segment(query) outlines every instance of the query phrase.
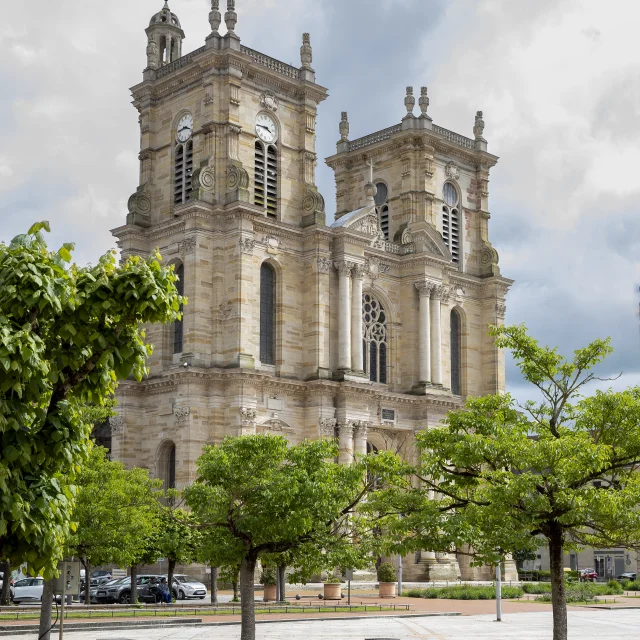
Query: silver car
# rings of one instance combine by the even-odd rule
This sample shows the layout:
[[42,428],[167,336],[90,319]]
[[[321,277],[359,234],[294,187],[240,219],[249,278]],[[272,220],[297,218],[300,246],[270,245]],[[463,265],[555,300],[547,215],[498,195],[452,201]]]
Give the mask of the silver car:
[[[33,602],[41,602],[43,594],[45,580],[41,577],[32,578],[30,577],[16,581],[14,585],[13,596],[13,600],[15,604]],[[61,596],[57,595],[57,600],[61,601]]]
[[184,574],[174,575],[173,586],[174,593],[178,599],[204,599],[207,594],[207,589],[205,585],[198,581]]

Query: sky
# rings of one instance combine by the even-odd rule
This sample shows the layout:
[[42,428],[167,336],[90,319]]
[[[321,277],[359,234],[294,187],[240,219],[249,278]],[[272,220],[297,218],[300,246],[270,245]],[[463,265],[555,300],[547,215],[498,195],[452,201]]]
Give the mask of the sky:
[[[611,336],[615,352],[597,370],[601,377],[621,376],[598,386],[620,389],[640,383],[640,58],[637,30],[640,19],[640,2],[631,0],[325,0],[236,0],[237,33],[245,45],[299,67],[301,34],[310,31],[317,82],[328,88],[331,97],[319,107],[316,148],[321,159],[334,153],[341,111],[348,110],[352,139],[401,122],[406,86],[429,86],[430,114],[438,125],[471,137],[475,112],[483,109],[489,150],[500,157],[490,182],[490,238],[499,253],[502,274],[516,281],[507,298],[507,324],[525,323],[535,338],[567,355],[597,337]],[[146,59],[146,25],[164,0],[32,0],[3,3],[0,33],[0,240],[7,241],[37,220],[50,220],[52,245],[74,240],[78,263],[92,262],[115,244],[109,230],[124,223],[128,196],[137,188],[139,139],[137,117],[128,88],[141,81]],[[186,33],[183,54],[202,46],[209,31],[209,0],[169,0]],[[320,161],[316,178],[331,217],[335,199],[332,172]],[[522,401],[531,396],[510,357],[507,366],[508,389]]]

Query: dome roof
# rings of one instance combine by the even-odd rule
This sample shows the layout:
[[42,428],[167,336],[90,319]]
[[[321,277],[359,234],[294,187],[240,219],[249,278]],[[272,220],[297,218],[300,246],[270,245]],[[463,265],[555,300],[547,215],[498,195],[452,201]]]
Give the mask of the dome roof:
[[159,24],[167,24],[175,27],[181,29],[180,22],[176,14],[171,12],[168,6],[168,2],[169,1],[165,0],[165,4],[162,10],[154,15],[151,19],[149,25],[150,27]]

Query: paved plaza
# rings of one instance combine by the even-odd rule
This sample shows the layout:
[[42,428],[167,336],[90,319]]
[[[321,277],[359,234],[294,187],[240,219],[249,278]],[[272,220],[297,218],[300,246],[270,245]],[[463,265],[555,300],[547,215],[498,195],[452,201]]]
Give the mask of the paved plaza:
[[[552,620],[550,612],[533,612],[509,615],[500,623],[495,622],[495,616],[483,615],[452,617],[391,617],[382,619],[336,620],[266,623],[257,625],[257,640],[293,640],[299,638],[306,640],[388,638],[407,640],[419,638],[438,640],[550,640]],[[640,635],[640,610],[606,610],[586,609],[569,612],[569,638],[574,639],[596,638],[600,640],[636,640]],[[154,629],[68,632],[64,635],[70,640],[236,640],[239,636],[239,624],[201,627],[179,627]]]

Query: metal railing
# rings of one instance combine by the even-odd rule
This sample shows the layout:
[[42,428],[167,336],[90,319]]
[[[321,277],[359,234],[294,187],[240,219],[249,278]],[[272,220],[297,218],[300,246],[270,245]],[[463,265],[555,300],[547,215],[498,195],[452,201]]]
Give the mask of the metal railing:
[[299,79],[300,72],[297,68],[242,45],[241,46],[241,52],[251,57],[254,62],[280,74],[293,79]]

